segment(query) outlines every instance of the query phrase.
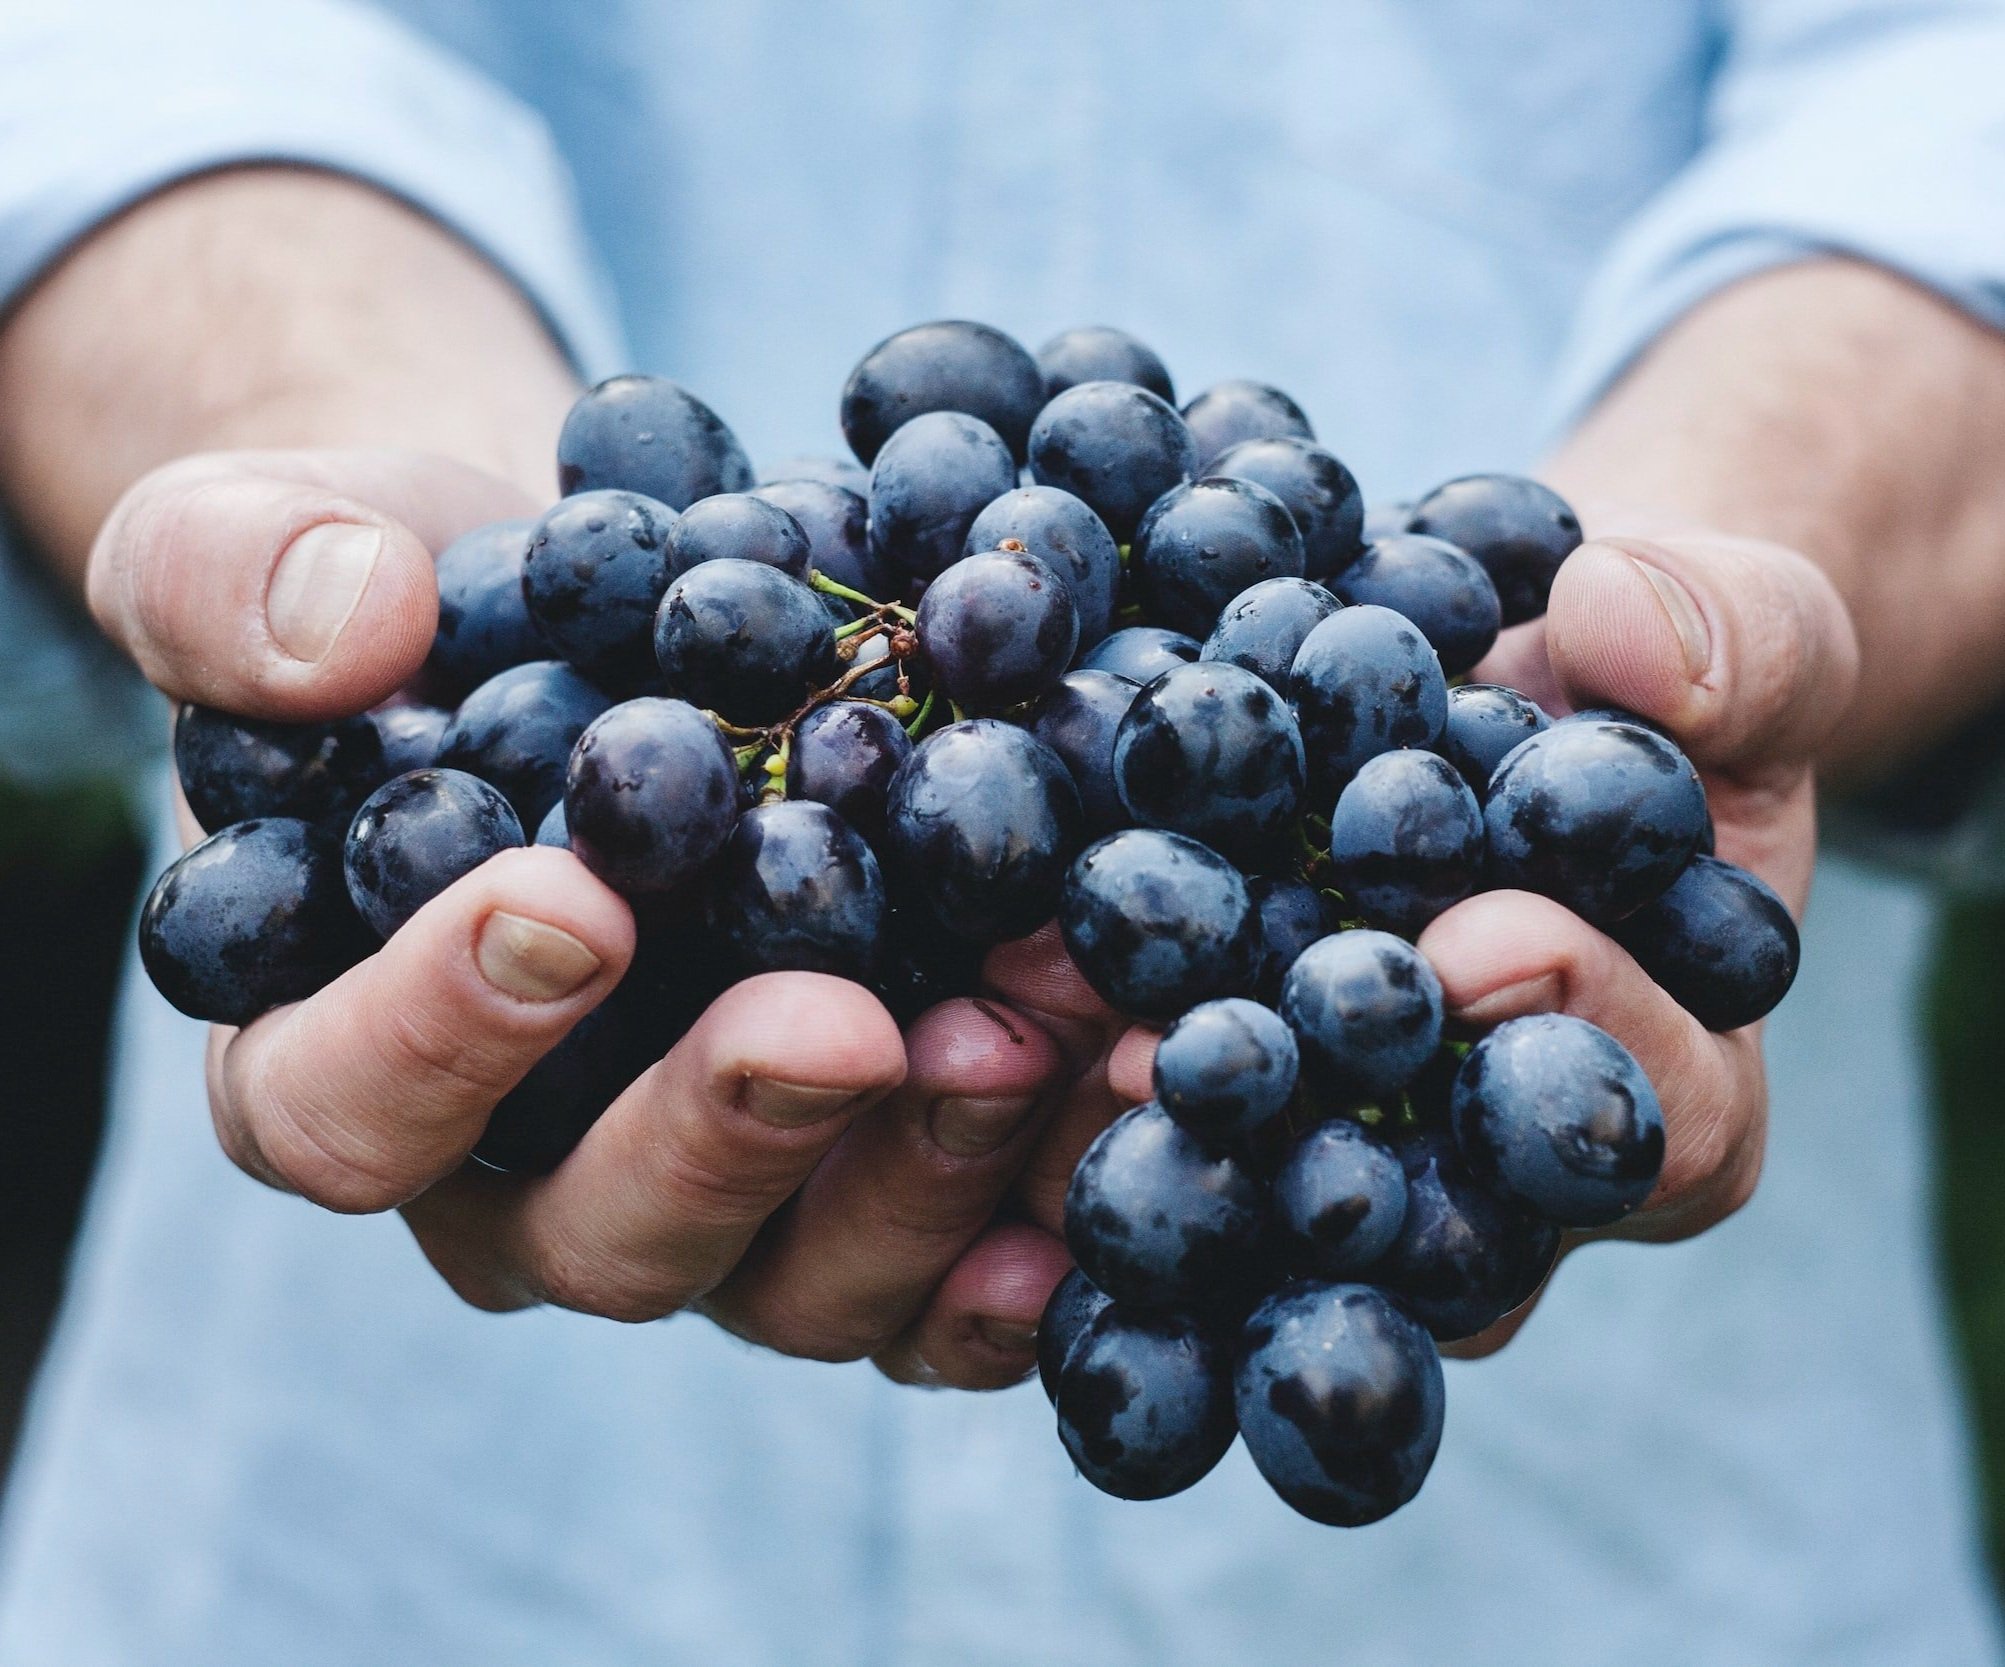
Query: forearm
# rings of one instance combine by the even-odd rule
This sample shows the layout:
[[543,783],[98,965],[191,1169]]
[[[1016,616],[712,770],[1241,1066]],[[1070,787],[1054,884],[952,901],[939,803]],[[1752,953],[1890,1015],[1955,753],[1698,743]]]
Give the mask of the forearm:
[[553,493],[552,437],[576,386],[536,312],[501,274],[433,222],[365,185],[306,170],[258,168],[201,177],[153,198],[96,232],[53,270],[0,326],[0,492],[39,550],[78,588],[92,538],[116,498],[147,470],[190,452],[237,447],[397,446],[442,453],[493,471],[542,499]]
[[1860,688],[1846,721],[1834,728],[1824,763],[1840,771],[1863,770],[1924,740],[2005,692],[2005,412],[2005,341],[1927,294],[1877,268],[1834,259],[1780,269],[1726,290],[1672,329],[1601,402],[1548,467],[1556,486],[1583,502],[1637,505],[1798,548],[1824,567],[1850,606],[1862,648]]

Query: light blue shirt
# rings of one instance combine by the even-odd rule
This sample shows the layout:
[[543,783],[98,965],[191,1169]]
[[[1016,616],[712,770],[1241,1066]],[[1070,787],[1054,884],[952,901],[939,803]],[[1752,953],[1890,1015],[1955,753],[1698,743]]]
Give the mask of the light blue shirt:
[[[396,1663],[1489,1663],[1864,1667],[2002,1659],[1975,1545],[1966,1448],[1930,1257],[1928,1140],[1910,1014],[1930,913],[1914,889],[1830,865],[1807,923],[1805,976],[1773,1027],[1774,1123],[1763,1190],[1742,1215],[1690,1245],[1594,1248],[1570,1260],[1526,1333],[1499,1359],[1451,1368],[1443,1454],[1418,1502],[1385,1525],[1345,1534],[1294,1519],[1236,1452],[1195,1491],[1160,1505],[1118,1505],[1073,1477],[1035,1386],[986,1397],[931,1394],[746,1349],[693,1318],[628,1329],[548,1311],[495,1319],[459,1306],[392,1218],[336,1219],[242,1179],[216,1151],[202,1099],[199,1032],[134,979],[124,1004],[111,1139],[0,1536],[0,1662],[72,1667]],[[834,446],[836,393],[852,359],[887,330],[927,316],[988,317],[1033,343],[1068,323],[1118,321],[1162,350],[1184,391],[1239,373],[1286,385],[1380,499],[1472,467],[1521,465],[1668,321],[1728,280],[1815,249],[1846,248],[1898,267],[1990,321],[2005,319],[2005,6],[1906,0],[1349,0],[1344,4],[789,4],[413,0],[380,9],[328,0],[68,0],[0,14],[0,294],[19,288],[69,240],[158,183],[228,159],[299,159],[371,177],[452,225],[522,283],[584,366],[670,370],[716,403],[759,458]],[[52,720],[15,672],[27,648],[0,652],[0,760],[19,758]]]

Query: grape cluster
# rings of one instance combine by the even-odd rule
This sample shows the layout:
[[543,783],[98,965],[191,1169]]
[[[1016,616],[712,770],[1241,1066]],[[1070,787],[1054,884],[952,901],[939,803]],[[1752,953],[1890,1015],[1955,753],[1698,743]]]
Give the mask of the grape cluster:
[[1612,935],[1704,1025],[1729,1030],[1766,1014],[1794,977],[1798,940],[1786,907],[1759,879],[1716,858],[1701,780],[1670,737],[1621,711],[1549,716],[1514,690],[1465,681],[1504,628],[1536,617],[1581,530],[1566,503],[1530,479],[1474,474],[1368,516],[1357,482],[1285,393],[1251,381],[1220,382],[1179,409],[1161,359],[1115,329],[1070,330],[1035,357],[991,327],[944,321],[903,331],[870,350],[843,389],[840,422],[857,462],[796,458],[759,481],[727,425],[672,381],[622,375],[581,397],[558,440],[563,498],[538,520],[478,528],[438,555],[438,636],[416,694],[357,719],[289,726],[184,707],[174,747],[188,806],[209,835],[163,874],[143,910],[142,957],[163,994],[190,1015],[236,1025],[326,984],[490,855],[525,842],[566,847],[635,906],[641,945],[626,980],[500,1104],[474,1157],[509,1172],[547,1171],[727,982],[770,970],[812,970],[866,982],[901,1019],[978,987],[982,952],[1054,918],[1083,977],[1120,1013],[1163,1027],[1151,1100],[1113,1122],[1082,1157],[1065,1201],[1065,1233],[1076,1262],[1041,1323],[1038,1364],[1067,1450],[1088,1481],[1128,1499],[1191,1486],[1239,1436],[1285,1501],[1324,1523],[1369,1523],[1413,1497],[1439,1444],[1445,1399],[1436,1343],[1473,1336],[1525,1301],[1552,1267],[1563,1231],[1611,1224],[1651,1193],[1665,1137],[1652,1085],[1619,1043],[1580,1019],[1547,1014],[1457,1036],[1415,936],[1440,913],[1487,886],[1543,893]]

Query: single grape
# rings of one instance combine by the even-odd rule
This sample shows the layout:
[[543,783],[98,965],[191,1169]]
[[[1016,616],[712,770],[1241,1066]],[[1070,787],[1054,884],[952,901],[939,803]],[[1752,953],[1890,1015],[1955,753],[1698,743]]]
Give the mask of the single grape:
[[1097,837],[1127,824],[1128,816],[1115,787],[1112,762],[1117,728],[1139,691],[1136,683],[1110,672],[1082,668],[1067,673],[1038,702],[1031,715],[1029,728],[1062,759],[1079,792],[1088,832]]
[[[892,578],[871,552],[868,536],[867,476],[853,489],[812,480],[785,480],[760,487],[754,496],[790,515],[807,538],[810,569],[870,597],[888,597],[895,587]],[[775,547],[787,542],[782,535]]]
[[1611,706],[1598,706],[1571,711],[1555,721],[1564,724],[1587,723],[1607,723],[1624,724],[1643,729],[1675,744],[1675,738],[1667,727],[1658,722],[1623,708]]
[[1283,877],[1263,876],[1249,879],[1248,888],[1257,919],[1258,950],[1253,990],[1259,999],[1270,1004],[1278,1003],[1286,974],[1303,951],[1336,928],[1327,904],[1315,887],[1303,881]]
[[1134,535],[1130,568],[1150,617],[1203,638],[1213,630],[1225,606],[1247,589],[1265,579],[1303,576],[1304,564],[1302,540],[1286,507],[1272,494],[1249,481],[1207,478],[1172,488],[1149,508]]
[[379,735],[384,779],[433,765],[451,714],[442,708],[423,704],[401,702],[373,708],[367,716]]
[[1025,457],[1026,438],[1045,396],[1042,373],[1026,350],[1006,334],[982,324],[963,321],[940,321],[907,328],[878,343],[854,368],[841,394],[841,430],[860,462],[870,467],[895,432],[922,413],[963,413],[977,419],[1002,438],[1017,461]]
[[1766,1016],[1785,996],[1794,980],[1801,955],[1797,925],[1780,897],[1754,874],[1705,854],[1698,854],[1666,891],[1618,924],[1615,936],[1650,977],[1711,1031],[1732,1031]]
[[722,558],[760,563],[803,581],[808,577],[813,551],[803,525],[783,507],[762,495],[733,493],[710,496],[690,505],[668,530],[665,544],[666,580],[682,576],[701,564]]
[[873,463],[869,499],[869,548],[881,566],[909,585],[926,582],[962,556],[969,531],[981,510],[1017,485],[1017,471],[1008,447],[991,427],[974,417],[953,412],[935,412],[916,417],[886,441]]
[[1088,983],[1117,1011],[1163,1023],[1207,998],[1244,994],[1251,986],[1258,947],[1257,923],[1244,879],[1222,856],[1187,836],[1153,829],[1128,829],[1099,840],[1082,852],[1065,877],[1058,915],[1066,948]]
[[582,1018],[495,1106],[470,1156],[482,1166],[509,1174],[547,1175],[563,1161],[631,1080],[621,1069],[620,1009],[610,1000]]
[[1084,382],[1056,396],[1039,412],[1030,433],[1029,456],[1033,479],[1039,484],[1061,488],[1080,498],[1099,516],[1117,542],[1131,540],[1147,509],[1164,493],[1192,478],[1198,457],[1188,429],[1173,407],[1154,393],[1123,381]]
[[1066,581],[1041,559],[1019,550],[993,550],[965,557],[949,566],[928,586],[920,602],[914,628],[936,689],[950,700],[975,712],[996,712],[1034,699],[1056,684],[1070,662],[1079,634],[1079,617]]
[[1081,1270],[1074,1266],[1054,1288],[1042,1312],[1037,1329],[1037,1361],[1040,1381],[1048,1398],[1055,1404],[1060,1373],[1071,1349],[1090,1322],[1112,1301],[1094,1287]]
[[1415,534],[1393,536],[1370,545],[1332,584],[1345,603],[1381,605],[1405,616],[1418,627],[1439,656],[1443,671],[1452,676],[1468,671],[1488,653],[1501,628],[1502,616],[1496,589],[1485,569],[1465,552],[1441,539]]
[[1134,698],[1117,731],[1112,760],[1115,786],[1122,803],[1138,824],[1184,833],[1237,861],[1251,863],[1271,852],[1295,822],[1306,782],[1302,741],[1286,701],[1254,673],[1223,662],[1203,662],[1166,671]]
[[1442,988],[1432,968],[1411,944],[1382,931],[1355,929],[1326,936],[1302,952],[1284,979],[1280,1011],[1298,1037],[1305,1075],[1340,1106],[1381,1102],[1397,1094],[1425,1066],[1440,1040],[1444,1019]]
[[1335,455],[1303,438],[1281,437],[1246,440],[1228,448],[1207,463],[1205,473],[1248,481],[1267,490],[1283,503],[1296,523],[1303,542],[1306,577],[1327,582],[1351,567],[1363,553],[1364,503],[1355,477]]
[[1054,1400],[1060,1438],[1082,1476],[1103,1492],[1128,1500],[1160,1499],[1188,1489],[1217,1465],[1234,1440],[1230,1353],[1186,1319],[1133,1315],[1111,1304],[1085,1324],[1060,1368]]
[[384,776],[383,746],[377,726],[366,716],[341,718],[324,723],[289,724],[236,716],[208,707],[186,704],[177,711],[172,744],[182,793],[198,824],[208,833],[251,818],[287,818],[334,825],[337,832]]
[[1249,670],[1285,696],[1294,660],[1309,632],[1343,606],[1339,598],[1321,584],[1306,579],[1283,577],[1257,582],[1227,603],[1205,643],[1200,658],[1206,661],[1223,661]]
[[877,957],[885,910],[884,889],[876,858],[864,838],[827,806],[809,801],[786,801],[748,809],[737,821],[712,873],[708,898],[711,925],[740,977],[770,971],[812,971],[861,980],[868,976]]
[[1454,479],[1434,489],[1413,506],[1406,531],[1442,539],[1468,553],[1488,571],[1500,598],[1503,624],[1509,626],[1544,614],[1553,579],[1566,556],[1581,543],[1581,524],[1570,506],[1547,487],[1526,478],[1500,474],[1481,474]]
[[1334,881],[1357,912],[1373,925],[1407,936],[1415,936],[1434,918],[1478,889],[1484,875],[1485,831],[1481,806],[1454,766],[1431,752],[1408,750],[1381,754],[1367,761],[1340,793],[1331,817],[1330,852]]
[[662,600],[654,631],[656,656],[669,691],[722,714],[730,723],[753,726],[778,722],[800,707],[810,692],[831,683],[837,665],[830,618],[812,588],[779,569],[744,559],[720,558],[700,563],[673,581]]
[[1496,685],[1468,684],[1448,690],[1446,721],[1437,750],[1458,770],[1480,802],[1487,798],[1489,782],[1502,758],[1520,743],[1550,726],[1550,720],[1538,705],[1515,690]]
[[1289,674],[1289,693],[1304,743],[1312,782],[1332,792],[1374,756],[1402,747],[1432,748],[1446,722],[1447,690],[1439,660],[1416,626],[1387,608],[1365,605],[1345,608],[1318,624],[1304,641]]
[[603,381],[579,398],[565,418],[558,442],[559,489],[566,494],[607,488],[639,493],[679,511],[710,495],[745,491],[754,483],[750,461],[727,425],[707,405],[671,380],[630,373]]
[[1182,407],[1182,415],[1194,439],[1202,472],[1211,474],[1213,461],[1233,447],[1251,440],[1294,438],[1312,442],[1315,437],[1308,419],[1293,399],[1272,386],[1245,379],[1227,379],[1206,389]]
[[1705,795],[1696,772],[1673,742],[1630,723],[1569,721],[1555,725],[1523,742],[1502,761],[1492,778],[1484,810],[1494,884],[1537,892],[1562,902],[1595,926],[1611,925],[1665,892],[1694,854],[1708,824]]
[[1067,1246],[1093,1285],[1136,1312],[1216,1313],[1241,1300],[1262,1226],[1264,1197],[1260,1185],[1233,1156],[1207,1147],[1172,1120],[1161,1106],[1150,1102],[1126,1112],[1098,1136],[1079,1161],[1065,1195],[1064,1221]]
[[380,937],[389,938],[427,902],[496,853],[524,845],[523,828],[505,797],[489,783],[460,770],[431,768],[400,775],[379,788],[360,806],[343,845],[343,867],[348,892],[357,912]]
[[159,992],[182,1014],[212,1023],[242,1026],[274,1007],[309,997],[362,958],[374,946],[348,899],[337,836],[297,818],[253,818],[225,828],[191,848],[163,871],[143,905],[138,933],[142,964]]
[[1044,397],[1047,402],[1073,386],[1094,381],[1128,382],[1147,389],[1168,403],[1174,404],[1174,388],[1169,374],[1158,354],[1122,330],[1104,326],[1089,326],[1066,330],[1045,343],[1036,356],[1044,381]]
[[523,571],[533,520],[513,519],[480,526],[452,541],[435,558],[435,575],[438,592],[437,626],[426,667],[427,678],[447,699],[457,699],[503,669],[549,656],[551,649],[531,618],[523,590]]
[[868,470],[853,459],[824,455],[801,454],[788,457],[762,471],[759,476],[758,489],[762,496],[768,486],[805,482],[824,484],[848,491],[862,499],[868,492]]
[[563,661],[535,661],[497,674],[467,696],[455,713],[440,744],[437,766],[465,770],[498,787],[509,800],[523,828],[539,825],[551,805],[562,798],[565,772],[573,746],[588,724],[612,704],[610,697]]
[[532,527],[522,570],[522,587],[530,617],[541,636],[587,677],[609,689],[639,689],[654,675],[651,635],[654,615],[670,576],[663,546],[677,518],[666,505],[631,492],[595,489],[558,500]]
[[1418,1494],[1439,1447],[1445,1412],[1445,1393],[1438,1351],[1423,1329],[1380,1291],[1368,1285],[1294,1284],[1270,1297],[1245,1323],[1235,1383],[1236,1415],[1256,1467],[1284,1501],[1309,1519],[1332,1526],[1356,1527],[1382,1520]]
[[1314,1127],[1293,1144],[1273,1184],[1274,1216],[1287,1241],[1289,1262],[1302,1275],[1325,1279],[1360,1277],[1382,1257],[1396,1240],[1408,1205],[1405,1169],[1396,1154],[1357,1123],[1337,1117]]
[[1026,934],[1053,915],[1066,872],[1081,839],[1083,819],[1078,794],[1061,760],[1030,733],[994,719],[975,719],[941,728],[921,742],[893,776],[888,796],[887,855],[900,874],[917,887],[940,924],[961,937],[989,944]]
[[1015,540],[1031,555],[1046,563],[1066,581],[1079,614],[1081,647],[1088,647],[1104,638],[1111,626],[1122,569],[1119,550],[1105,525],[1084,501],[1056,487],[1032,485],[1010,490],[983,509],[969,529],[963,552],[970,556],[1005,546],[1006,541]]
[[1079,660],[1080,669],[1105,671],[1143,686],[1177,664],[1193,663],[1200,658],[1201,646],[1196,638],[1155,626],[1131,626],[1112,632]]
[[838,700],[817,707],[796,727],[790,749],[786,781],[788,796],[827,805],[873,844],[884,836],[888,788],[893,775],[912,750],[912,743],[900,722],[882,707],[862,701]]
[[685,701],[644,696],[609,708],[583,731],[570,757],[563,797],[571,849],[606,883],[629,897],[666,895],[697,874],[723,846],[740,813],[739,782],[731,750],[713,721]]
[[1155,1099],[1175,1122],[1200,1141],[1215,1145],[1252,1136],[1283,1110],[1295,1089],[1299,1053],[1293,1033],[1274,1011],[1244,997],[1201,1002],[1172,1023],[1158,1044],[1152,1069]]
[[536,846],[564,849],[570,849],[569,833],[563,802],[560,798],[549,810],[537,827],[533,842]]

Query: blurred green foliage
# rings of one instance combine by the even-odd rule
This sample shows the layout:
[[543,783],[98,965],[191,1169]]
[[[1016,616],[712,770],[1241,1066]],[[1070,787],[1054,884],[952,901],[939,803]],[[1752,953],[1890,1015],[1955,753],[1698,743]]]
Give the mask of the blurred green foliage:
[[137,837],[135,816],[128,791],[116,782],[98,781],[47,794],[29,792],[0,779],[0,874],[10,875],[37,866],[59,880],[90,871]]

